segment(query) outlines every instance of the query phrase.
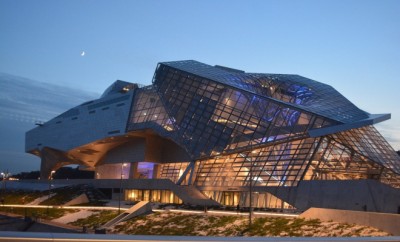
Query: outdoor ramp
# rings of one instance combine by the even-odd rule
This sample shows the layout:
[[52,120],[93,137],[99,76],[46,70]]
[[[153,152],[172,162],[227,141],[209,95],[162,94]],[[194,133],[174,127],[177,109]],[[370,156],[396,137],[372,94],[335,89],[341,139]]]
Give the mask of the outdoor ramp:
[[105,229],[110,227],[121,222],[140,215],[153,211],[152,210],[151,204],[147,201],[140,201],[129,209],[125,211],[119,215],[102,226],[101,225],[100,229]]

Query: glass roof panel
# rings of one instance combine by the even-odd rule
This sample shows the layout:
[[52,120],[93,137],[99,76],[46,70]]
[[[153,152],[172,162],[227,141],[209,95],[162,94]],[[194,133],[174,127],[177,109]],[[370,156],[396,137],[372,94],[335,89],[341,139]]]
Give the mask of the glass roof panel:
[[330,86],[298,75],[273,74],[251,73],[247,73],[233,70],[231,71],[227,68],[216,67],[191,60],[185,61],[163,62],[162,64],[199,76],[246,91],[284,102],[301,109],[344,123],[349,123],[363,119],[368,118],[368,113],[358,108],[336,90]]

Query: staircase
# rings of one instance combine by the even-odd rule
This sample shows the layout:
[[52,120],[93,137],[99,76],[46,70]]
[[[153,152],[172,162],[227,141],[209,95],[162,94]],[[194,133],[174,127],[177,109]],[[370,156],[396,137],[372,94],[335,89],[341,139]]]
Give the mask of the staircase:
[[95,188],[92,186],[85,186],[84,188],[84,192],[87,196],[91,204],[92,203],[96,203],[102,200],[107,200],[106,196],[99,190]]

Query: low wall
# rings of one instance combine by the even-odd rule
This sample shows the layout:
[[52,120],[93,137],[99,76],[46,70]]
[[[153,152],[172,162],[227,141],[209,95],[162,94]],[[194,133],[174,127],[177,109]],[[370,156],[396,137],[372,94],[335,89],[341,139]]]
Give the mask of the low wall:
[[355,211],[332,209],[314,208],[310,208],[300,215],[300,217],[310,219],[319,219],[322,221],[329,221],[331,220],[337,222],[370,226],[392,234],[393,235],[400,236],[400,214],[393,214],[381,213],[369,212]]
[[283,187],[267,187],[254,188],[253,191],[263,191],[258,189],[262,189],[272,194],[290,204],[300,210],[305,211],[310,208],[314,207],[321,208],[338,209],[358,211],[364,211],[384,213],[389,213],[393,214],[398,212],[400,208],[400,189],[392,187],[386,184],[381,183],[375,180],[301,180],[297,187]]

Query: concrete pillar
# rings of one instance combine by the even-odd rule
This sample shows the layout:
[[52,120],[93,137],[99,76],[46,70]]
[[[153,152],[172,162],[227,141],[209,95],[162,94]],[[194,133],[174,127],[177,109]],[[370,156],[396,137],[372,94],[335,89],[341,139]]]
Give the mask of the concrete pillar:
[[42,180],[48,180],[50,177],[51,172],[56,170],[62,166],[61,161],[61,159],[62,155],[58,152],[53,150],[46,147],[42,149],[41,154],[40,178]]
[[41,159],[40,172],[40,180],[48,180],[50,176],[52,169],[49,165],[49,162],[47,158],[42,155]]
[[133,162],[130,164],[129,179],[137,179],[139,178],[138,167],[138,162]]
[[152,178],[155,179],[159,178],[160,176],[161,169],[161,165],[159,164],[154,164]]
[[63,151],[58,150],[46,147],[44,147],[41,151],[41,163],[40,178],[41,180],[45,180],[49,179],[52,171],[55,171],[62,167],[66,165],[74,164],[85,165],[89,165],[79,160],[73,159],[72,159]]

